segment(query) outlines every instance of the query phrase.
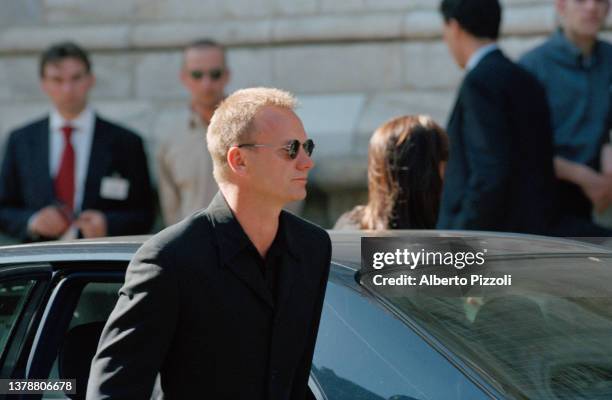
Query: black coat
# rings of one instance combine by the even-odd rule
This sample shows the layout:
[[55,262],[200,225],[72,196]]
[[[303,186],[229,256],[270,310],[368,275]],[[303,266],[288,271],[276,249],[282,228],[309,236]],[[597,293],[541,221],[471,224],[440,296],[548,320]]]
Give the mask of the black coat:
[[500,50],[494,50],[483,58],[466,76],[461,86],[456,104],[448,124],[448,131],[450,142],[450,155],[446,171],[441,207],[437,227],[443,229],[485,230],[533,233],[548,233],[557,213],[554,203],[556,187],[553,165],[553,139],[549,113],[544,90],[533,76],[504,56]]
[[88,399],[149,399],[157,372],[161,372],[161,385],[166,399],[303,399],[306,395],[308,379],[330,265],[331,251],[330,239],[324,230],[284,211],[280,215],[287,245],[282,254],[277,285],[278,298],[274,299],[255,260],[245,250],[251,243],[222,197],[219,193],[207,209],[163,231],[145,243],[129,265],[124,286],[120,291],[120,298],[105,327],[92,366],[88,387]]
[[[147,163],[142,141],[138,135],[126,129],[96,117],[81,209],[93,209],[103,212],[106,217],[108,236],[149,233],[154,217],[154,204]],[[0,174],[0,229],[21,240],[28,241],[27,223],[30,217],[41,209],[55,203],[53,181],[49,168],[49,118],[44,118],[12,132],[6,144],[5,153]],[[102,178],[111,176],[118,176],[129,182],[128,196],[123,200],[103,198],[100,193]]]

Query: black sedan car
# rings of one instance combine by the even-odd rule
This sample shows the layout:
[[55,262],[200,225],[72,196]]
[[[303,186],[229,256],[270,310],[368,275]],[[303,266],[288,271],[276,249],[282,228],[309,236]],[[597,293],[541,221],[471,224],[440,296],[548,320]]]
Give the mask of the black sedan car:
[[[315,398],[332,400],[535,399],[612,399],[612,252],[602,247],[566,240],[529,236],[496,234],[486,236],[453,232],[393,232],[410,243],[427,236],[451,240],[467,237],[488,249],[489,268],[510,271],[517,277],[512,285],[487,291],[475,290],[443,295],[426,292],[388,292],[373,283],[372,274],[397,274],[397,270],[366,271],[361,269],[361,234],[330,232],[333,244],[333,259],[309,385]],[[90,363],[103,325],[114,305],[129,260],[145,238],[137,237],[0,247],[0,379],[76,379],[76,394],[53,391],[27,398],[83,398]]]

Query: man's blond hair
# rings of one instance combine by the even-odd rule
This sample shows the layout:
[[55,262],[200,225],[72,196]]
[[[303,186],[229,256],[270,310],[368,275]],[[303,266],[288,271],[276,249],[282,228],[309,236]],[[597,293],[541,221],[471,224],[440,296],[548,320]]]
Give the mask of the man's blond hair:
[[259,87],[238,90],[222,101],[214,113],[207,131],[207,139],[208,149],[212,157],[214,169],[214,176],[217,182],[227,181],[228,174],[227,153],[231,147],[251,140],[256,130],[255,119],[257,112],[264,107],[269,106],[279,107],[294,111],[297,101],[293,95],[280,89]]

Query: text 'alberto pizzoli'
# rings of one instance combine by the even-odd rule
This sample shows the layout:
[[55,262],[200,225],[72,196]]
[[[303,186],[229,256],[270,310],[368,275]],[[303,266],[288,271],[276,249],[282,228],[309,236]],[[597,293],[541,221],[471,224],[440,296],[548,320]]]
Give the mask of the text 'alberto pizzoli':
[[[379,271],[386,266],[408,268],[412,271],[420,265],[425,265],[454,267],[459,271],[467,266],[482,266],[485,262],[486,249],[479,251],[451,252],[429,251],[423,250],[416,252],[406,249],[397,249],[392,252],[374,252],[372,259],[372,268]],[[418,277],[405,274],[386,276],[382,274],[373,275],[373,285],[380,286],[465,286],[469,285],[488,286],[510,286],[512,282],[512,277],[509,273],[501,277],[489,277],[479,274],[473,274],[465,276],[441,277],[434,274],[426,274]]]

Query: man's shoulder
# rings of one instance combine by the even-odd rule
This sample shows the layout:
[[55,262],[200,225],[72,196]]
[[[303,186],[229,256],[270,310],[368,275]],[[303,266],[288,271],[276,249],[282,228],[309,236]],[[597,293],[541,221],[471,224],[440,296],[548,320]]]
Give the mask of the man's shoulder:
[[518,63],[530,69],[534,68],[543,62],[549,59],[554,47],[552,35],[543,42],[531,49],[526,52],[519,58]]
[[470,73],[466,77],[464,86],[468,89],[473,88],[487,89],[489,91],[495,91],[517,93],[532,89],[540,86],[536,78],[526,69],[508,58],[501,52],[496,56],[487,58]]
[[96,114],[95,119],[95,130],[102,130],[104,135],[112,136],[114,139],[118,139],[123,141],[134,142],[138,142],[142,141],[140,135],[130,128],[126,127],[121,124],[107,119]]
[[48,116],[44,116],[34,120],[21,125],[15,128],[9,132],[9,138],[12,140],[23,140],[28,137],[38,132],[48,126]]
[[145,242],[141,248],[156,258],[177,260],[182,258],[189,257],[202,252],[206,248],[208,244],[212,245],[214,242],[210,227],[210,220],[204,210],[202,210],[188,217],[177,223],[167,227],[154,235]]
[[292,240],[324,242],[329,241],[329,236],[325,229],[317,225],[291,213],[287,211],[283,210],[282,213],[286,227],[290,235]]

